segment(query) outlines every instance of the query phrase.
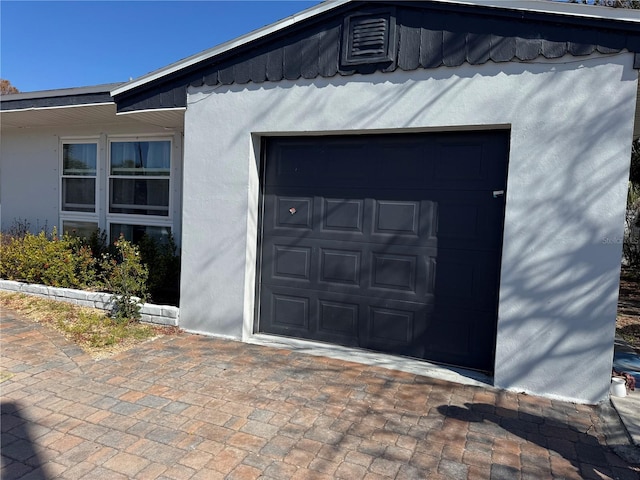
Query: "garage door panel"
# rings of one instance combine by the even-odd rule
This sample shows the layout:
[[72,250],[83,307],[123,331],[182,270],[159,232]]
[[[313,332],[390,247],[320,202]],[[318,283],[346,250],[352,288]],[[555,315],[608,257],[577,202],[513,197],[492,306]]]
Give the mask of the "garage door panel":
[[282,196],[277,198],[276,203],[274,223],[276,228],[313,229],[313,223],[314,201],[312,198]]
[[272,150],[270,153],[274,162],[273,168],[268,172],[265,178],[265,185],[277,184],[290,183],[294,185],[304,184],[316,176],[322,165],[325,155],[322,149],[309,149],[308,142],[294,139],[290,139],[286,142],[281,142],[271,145]]
[[320,257],[319,282],[330,284],[361,286],[360,279],[362,261],[361,260],[361,251],[320,248],[319,253]]
[[346,303],[324,299],[318,299],[318,331],[324,335],[336,335],[348,338],[358,337],[358,330],[360,310],[360,305],[356,303]]
[[397,235],[408,235],[417,237],[419,233],[420,219],[420,201],[378,201],[375,202],[375,214],[374,232],[379,233]]
[[469,188],[469,182],[473,185],[479,181],[482,185],[486,184],[486,180],[489,172],[487,162],[483,150],[483,143],[460,142],[456,143],[439,144],[438,160],[435,164],[434,180],[439,183],[448,182],[452,183],[452,188],[460,188],[461,182],[464,182],[465,188]]
[[278,235],[283,236],[304,237],[310,235],[301,230],[313,231],[313,238],[321,239],[388,244],[398,244],[422,246],[426,243],[436,246],[438,241],[436,236],[437,224],[437,204],[431,201],[410,199],[390,201],[370,198],[375,192],[358,192],[363,198],[327,197],[304,197],[293,195],[286,189],[287,194],[282,196],[275,194],[265,199],[264,212],[264,223]]
[[494,315],[490,312],[481,312],[468,308],[451,306],[444,308],[436,307],[432,321],[425,333],[424,340],[425,349],[430,359],[434,361],[450,364],[470,367],[491,371],[493,359],[492,351],[486,345],[493,345],[494,335],[486,328],[486,324]]
[[[434,156],[428,152],[433,149],[428,147],[423,140],[413,140],[406,137],[395,139],[385,139],[381,137],[377,142],[370,143],[368,154],[375,173],[374,185],[380,188],[401,189],[423,189],[425,185],[425,180],[433,177]],[[394,165],[394,169],[389,169],[387,165]],[[421,162],[416,162],[415,158],[420,158]]]
[[371,275],[371,286],[378,289],[407,291],[416,292],[417,267],[419,263],[418,257],[414,255],[393,255],[384,253],[372,252],[372,259],[370,264],[372,268]]
[[304,296],[286,295],[281,293],[271,295],[271,312],[274,326],[289,329],[297,329],[301,331],[308,331],[310,326],[309,309],[309,298]]
[[437,203],[437,234],[439,248],[471,250],[496,250],[500,248],[502,233],[502,218],[499,214],[502,210],[503,198],[493,198],[492,192],[474,192],[460,191],[440,196]]
[[505,190],[509,132],[459,132],[453,133],[290,138],[275,138],[267,140],[263,177],[263,198],[258,330],[265,332],[354,346],[491,371],[495,338],[504,198],[494,198],[493,190]]
[[323,205],[323,211],[319,212],[319,216],[322,223],[322,231],[354,233],[353,232],[363,233],[364,207],[364,199],[328,198],[324,198]]
[[347,346],[360,346],[362,334],[363,317],[366,313],[366,298],[354,296],[344,292],[333,292],[321,291],[311,293],[316,322],[314,325],[315,331],[313,338],[320,341],[334,343]]
[[[435,275],[435,249],[408,247],[390,244],[384,247],[376,244],[363,244],[334,241],[325,241],[326,247],[313,247],[313,240],[299,239],[294,246],[287,243],[287,238],[276,237],[263,246],[263,283],[268,285],[296,288],[308,288],[323,292],[344,292],[350,295],[367,296],[392,300],[425,301],[433,295],[434,291],[433,279]],[[349,249],[358,246],[359,250]]]
[[318,176],[317,182],[321,182],[324,185],[330,185],[334,187],[358,185],[364,185],[370,177],[370,172],[363,168],[360,160],[366,147],[361,144],[352,144],[345,142],[342,144],[338,143],[325,149],[326,156],[323,162],[323,167]]
[[440,305],[452,305],[456,306],[463,305],[468,308],[476,308],[481,310],[496,311],[495,293],[498,287],[499,279],[499,271],[491,256],[480,254],[474,251],[446,250],[439,250],[436,262],[435,287],[434,292]]
[[428,328],[434,308],[434,304],[426,304],[375,299],[369,303],[365,320],[366,324],[361,341],[361,346],[370,349],[417,357],[424,357],[423,337]]
[[[427,330],[425,334],[425,346],[427,351],[431,353],[431,358],[448,363],[456,363],[455,358],[469,358],[472,354],[473,346],[472,335],[464,318],[458,318],[458,312],[449,311],[444,318],[435,318],[434,321]],[[459,315],[464,315],[464,311]]]
[[469,133],[451,134],[438,141],[435,151],[436,156],[433,179],[434,187],[439,190],[478,190],[483,191],[493,183],[503,183],[505,178],[504,160],[508,155],[508,140],[505,136],[505,132],[479,132],[477,133]]
[[366,303],[364,298],[358,299],[343,292],[320,292],[308,289],[265,286],[261,294],[262,309],[270,313],[261,317],[259,326],[260,330],[279,335],[311,339],[348,346],[358,346],[360,342],[360,330],[364,324],[362,316],[366,311]]
[[395,309],[370,306],[369,319],[370,340],[371,344],[387,344],[391,343],[397,345],[409,346],[413,338],[413,328],[415,312]]
[[309,282],[310,278],[312,255],[312,249],[309,247],[296,247],[288,245],[277,245],[276,243],[273,247],[273,272],[272,276],[276,278],[279,277],[287,279],[305,280]]

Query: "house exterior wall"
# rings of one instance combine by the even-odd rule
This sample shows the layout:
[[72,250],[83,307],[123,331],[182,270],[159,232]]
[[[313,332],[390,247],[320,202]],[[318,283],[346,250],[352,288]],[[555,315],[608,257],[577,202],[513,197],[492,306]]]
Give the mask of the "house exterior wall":
[[99,228],[107,230],[107,157],[108,139],[129,139],[136,136],[151,138],[160,137],[173,140],[172,163],[173,199],[171,215],[172,231],[179,244],[181,235],[181,206],[182,142],[182,132],[171,132],[138,122],[118,125],[115,121],[113,125],[16,128],[3,129],[0,147],[0,221],[2,231],[6,231],[13,226],[16,221],[27,221],[34,233],[45,227],[50,231],[55,226],[61,229],[60,212],[60,156],[61,140],[84,139],[95,139],[98,143],[98,173],[97,182],[101,201],[97,204]]
[[0,217],[2,231],[6,231],[17,220],[27,220],[34,229],[45,226],[52,227],[58,224],[58,207],[59,175],[58,142],[53,133],[40,130],[21,129],[10,133],[3,132],[0,144]]
[[561,399],[595,403],[607,397],[610,377],[620,263],[625,203],[638,74],[632,67],[634,55],[625,53],[611,56],[570,57],[529,63],[492,64],[312,80],[284,81],[274,84],[190,88],[185,123],[184,222],[181,298],[181,326],[187,330],[246,340],[254,330],[258,224],[260,135],[278,135],[418,131],[464,129],[509,128],[511,132],[494,382],[498,387]]

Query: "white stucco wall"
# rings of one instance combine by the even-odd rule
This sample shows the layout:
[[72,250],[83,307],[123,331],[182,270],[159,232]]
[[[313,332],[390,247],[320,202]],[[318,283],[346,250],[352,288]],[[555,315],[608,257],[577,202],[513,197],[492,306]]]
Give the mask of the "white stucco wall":
[[127,138],[138,135],[151,138],[159,137],[173,139],[173,169],[172,178],[173,182],[171,222],[173,233],[179,244],[181,236],[181,207],[182,197],[181,186],[183,137],[180,131],[169,131],[156,126],[114,117],[113,124],[80,126],[72,125],[53,127],[3,128],[1,135],[0,150],[0,228],[5,231],[12,227],[16,221],[27,221],[35,234],[46,226],[49,231],[55,226],[59,228],[60,200],[60,139],[96,139],[99,148],[98,173],[97,179],[101,202],[97,205],[100,229],[107,229],[106,204],[107,172],[106,159],[107,139],[112,138]]
[[55,136],[48,132],[26,129],[9,133],[3,132],[0,144],[0,205],[2,206],[1,227],[4,232],[18,219],[28,221],[34,229],[57,226],[58,220],[58,197],[59,185],[58,142]]
[[495,386],[552,397],[594,403],[607,397],[610,377],[625,202],[638,74],[632,68],[633,56],[625,53],[611,56],[573,57],[529,63],[492,64],[335,78],[190,89],[185,120],[184,222],[181,312],[181,326],[185,329],[245,340],[252,334],[254,322],[258,205],[259,135],[281,135],[498,128],[511,128],[511,135],[495,370]]

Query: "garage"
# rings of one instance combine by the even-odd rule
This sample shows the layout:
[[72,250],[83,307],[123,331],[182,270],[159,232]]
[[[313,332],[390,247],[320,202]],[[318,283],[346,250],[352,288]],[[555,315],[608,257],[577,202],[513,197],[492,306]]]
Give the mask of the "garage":
[[[624,220],[640,63],[637,11],[553,2],[428,0],[411,2],[338,0],[319,4],[286,19],[200,53],[117,88],[112,93],[119,114],[151,118],[169,108],[184,110],[184,156],[180,176],[182,249],[180,326],[187,331],[248,342],[371,361],[428,372],[431,361],[465,376],[474,368],[496,387],[563,400],[596,403],[609,397]],[[335,345],[375,352],[360,356]]]
[[261,253],[258,328],[260,332],[325,342],[409,356],[486,371],[493,369],[509,138],[508,130],[472,132],[399,134],[355,136],[272,137],[264,143]]

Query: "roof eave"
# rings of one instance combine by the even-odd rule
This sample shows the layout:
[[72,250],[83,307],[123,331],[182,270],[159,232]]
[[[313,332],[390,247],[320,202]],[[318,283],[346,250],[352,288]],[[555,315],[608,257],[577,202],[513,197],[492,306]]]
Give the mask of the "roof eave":
[[253,31],[224,43],[179,61],[133,80],[111,91],[111,95],[114,97],[133,89],[189,67],[259,39],[300,22],[334,9],[353,1],[354,0],[330,0],[309,8],[301,12],[274,23]]
[[[346,4],[355,2],[357,0],[327,0],[322,3],[286,18],[184,59],[128,82],[114,89],[110,92],[113,97],[117,96],[212,58],[306,20],[338,8]],[[623,16],[616,9],[589,5],[573,4],[536,0],[430,0],[444,4],[493,8],[497,10],[505,10],[551,14],[584,19],[620,21],[640,25],[640,11],[632,11],[635,15],[629,16],[628,9]]]
[[25,100],[45,98],[52,98],[93,94],[109,94],[115,88],[122,86],[125,82],[118,82],[116,83],[112,83],[93,86],[77,87],[48,90],[43,90],[28,92],[22,92],[2,95],[0,101],[10,101]]

